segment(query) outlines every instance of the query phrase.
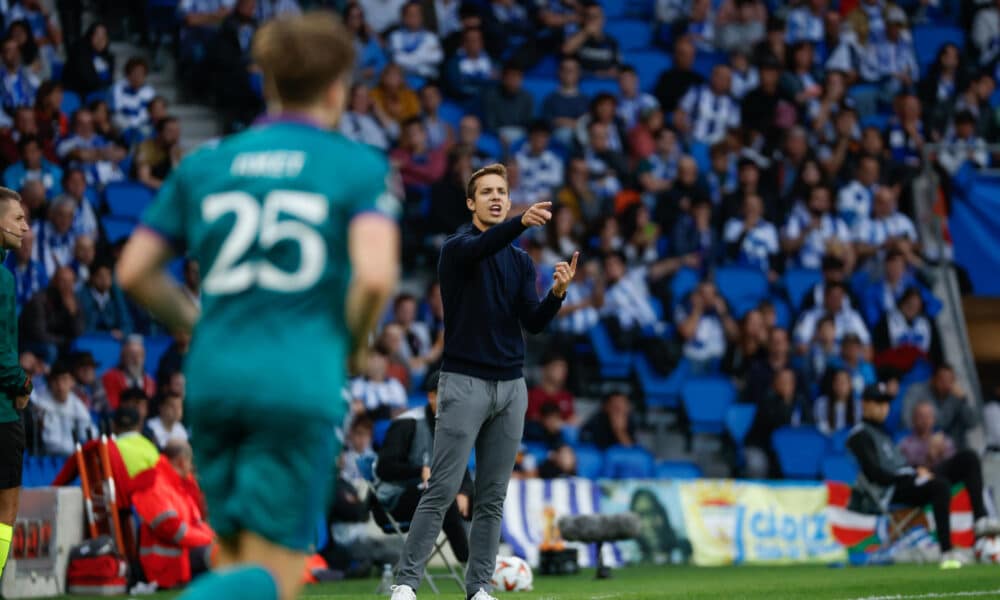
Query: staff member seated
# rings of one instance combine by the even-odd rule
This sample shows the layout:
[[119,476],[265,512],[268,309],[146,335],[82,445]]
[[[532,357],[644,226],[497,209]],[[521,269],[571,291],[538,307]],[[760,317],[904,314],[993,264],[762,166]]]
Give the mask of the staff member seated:
[[[432,457],[437,405],[437,390],[439,375],[435,372],[427,378],[425,385],[428,395],[428,403],[425,407],[412,409],[396,417],[390,425],[375,464],[375,493],[380,505],[398,521],[411,521],[430,476],[430,461]],[[469,541],[463,521],[471,516],[470,498],[473,494],[473,482],[467,468],[459,492],[445,514],[442,528],[457,559],[462,563],[467,563],[469,555]]]
[[882,426],[889,413],[891,398],[882,385],[871,385],[865,388],[862,398],[862,422],[853,428],[847,443],[872,491],[879,499],[890,495],[892,503],[921,507],[929,503],[932,505],[938,540],[942,553],[941,568],[957,569],[967,562],[967,556],[952,549],[950,516],[951,490],[953,481],[964,485],[970,497],[975,523],[974,529],[977,538],[995,533],[996,523],[988,518],[983,499],[983,482],[979,459],[972,451],[964,450],[941,462],[933,470],[920,466],[912,468]]

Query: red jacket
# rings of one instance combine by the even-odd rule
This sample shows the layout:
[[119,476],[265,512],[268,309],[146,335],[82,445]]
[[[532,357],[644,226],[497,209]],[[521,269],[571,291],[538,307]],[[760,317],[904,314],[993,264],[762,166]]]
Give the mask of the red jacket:
[[[133,386],[124,372],[118,366],[107,371],[102,377],[102,381],[110,407],[113,409],[118,409],[121,393],[125,390]],[[155,394],[156,390],[156,386],[153,378],[149,375],[144,373],[143,378],[142,387],[148,398],[152,398]]]
[[160,588],[171,588],[187,583],[191,578],[189,549],[212,544],[214,535],[208,524],[204,522],[197,501],[188,490],[188,486],[165,457],[161,457],[156,466],[135,476],[132,482],[132,503],[141,520],[140,536],[140,559],[147,581],[157,583]]

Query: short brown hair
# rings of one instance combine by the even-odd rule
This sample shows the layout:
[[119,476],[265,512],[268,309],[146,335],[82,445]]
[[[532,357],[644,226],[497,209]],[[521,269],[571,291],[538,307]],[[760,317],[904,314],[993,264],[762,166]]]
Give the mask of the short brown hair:
[[329,85],[349,73],[355,63],[355,52],[352,38],[339,19],[330,11],[311,11],[300,15],[273,19],[264,25],[253,38],[252,56],[263,72],[265,95],[286,105],[297,106],[307,105],[317,99]]
[[0,187],[0,215],[6,214],[12,202],[21,203],[21,197],[19,193],[11,189],[4,187]]
[[476,190],[476,184],[479,179],[486,175],[492,174],[501,176],[507,182],[507,171],[505,165],[498,163],[494,163],[485,166],[475,171],[470,177],[467,186],[467,198],[473,198]]

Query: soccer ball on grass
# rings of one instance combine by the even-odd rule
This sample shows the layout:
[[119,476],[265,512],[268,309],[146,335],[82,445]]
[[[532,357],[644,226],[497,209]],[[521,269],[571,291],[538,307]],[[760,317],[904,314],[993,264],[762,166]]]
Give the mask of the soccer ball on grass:
[[495,589],[499,591],[532,591],[533,576],[531,568],[526,561],[518,557],[498,556],[492,582]]
[[984,536],[976,540],[974,547],[975,555],[980,563],[989,564],[1000,564],[1000,537],[996,536]]

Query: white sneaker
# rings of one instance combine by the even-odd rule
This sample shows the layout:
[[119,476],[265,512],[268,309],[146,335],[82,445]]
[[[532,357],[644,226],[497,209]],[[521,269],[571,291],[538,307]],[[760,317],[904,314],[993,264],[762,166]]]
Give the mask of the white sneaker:
[[391,587],[392,594],[391,600],[416,600],[416,595],[413,589],[407,585],[395,585]]
[[943,553],[940,564],[940,569],[958,569],[966,565],[971,564],[967,553],[961,551],[957,549],[953,549],[944,553]]
[[988,536],[1000,535],[1000,522],[996,519],[985,516],[976,520],[974,527],[974,534],[976,538]]
[[496,600],[498,599],[491,595],[484,589],[480,587],[479,591],[469,600]]

